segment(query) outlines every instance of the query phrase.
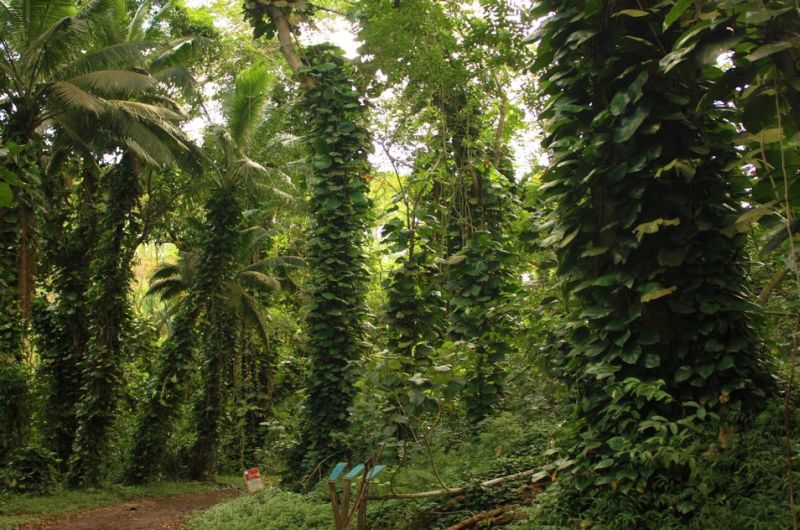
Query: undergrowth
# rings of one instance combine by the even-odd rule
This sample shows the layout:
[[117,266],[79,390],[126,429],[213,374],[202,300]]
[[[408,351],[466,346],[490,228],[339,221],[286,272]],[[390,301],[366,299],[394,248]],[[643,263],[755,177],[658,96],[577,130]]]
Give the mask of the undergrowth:
[[265,489],[259,492],[241,497],[218,505],[194,515],[187,524],[187,530],[248,530],[256,528],[260,530],[286,530],[290,529],[321,530],[330,530],[332,524],[331,507],[324,497],[317,495],[302,495],[277,489]]
[[[526,519],[506,528],[512,529],[561,530],[583,529],[592,530],[785,530],[791,527],[785,447],[786,441],[783,425],[782,403],[772,402],[747,430],[739,433],[724,433],[715,440],[709,440],[707,451],[687,480],[665,478],[651,485],[649,490],[624,494],[609,487],[580,491],[568,475],[558,480],[545,491],[525,513]],[[800,484],[798,469],[798,446],[794,444],[794,485]]]

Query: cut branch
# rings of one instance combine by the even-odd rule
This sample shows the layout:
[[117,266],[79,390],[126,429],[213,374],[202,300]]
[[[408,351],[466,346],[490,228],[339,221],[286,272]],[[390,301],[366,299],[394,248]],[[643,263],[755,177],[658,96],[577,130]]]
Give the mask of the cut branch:
[[300,70],[304,65],[302,60],[297,53],[292,40],[292,31],[285,13],[282,9],[273,5],[268,5],[267,10],[270,20],[276,29],[277,34],[280,45],[280,50],[289,66],[303,86],[307,88],[313,88],[316,84],[311,77],[301,74]]
[[[371,500],[405,499],[414,499],[455,495],[465,493],[474,486],[466,486],[464,487],[443,489],[414,493],[402,493],[371,496],[368,498]],[[480,483],[477,487],[486,488],[496,486],[508,481],[528,477],[536,474],[539,469],[532,469],[488,480]]]
[[490,510],[476,514],[462,521],[455,525],[449,527],[445,530],[464,530],[488,523],[492,527],[511,522],[514,518],[514,506],[505,506],[503,507]]

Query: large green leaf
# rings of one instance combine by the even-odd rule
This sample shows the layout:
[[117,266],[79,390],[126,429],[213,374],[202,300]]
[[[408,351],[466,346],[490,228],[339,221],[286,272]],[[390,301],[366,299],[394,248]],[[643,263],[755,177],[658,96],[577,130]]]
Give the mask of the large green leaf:
[[613,139],[614,143],[620,143],[628,141],[637,131],[649,114],[650,110],[649,105],[642,104],[642,105],[637,106],[633,113],[624,117],[623,118],[620,124],[614,132]]

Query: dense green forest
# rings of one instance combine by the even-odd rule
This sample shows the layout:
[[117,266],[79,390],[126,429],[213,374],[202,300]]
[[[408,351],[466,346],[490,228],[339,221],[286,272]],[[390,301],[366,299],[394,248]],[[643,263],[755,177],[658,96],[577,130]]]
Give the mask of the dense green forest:
[[198,512],[184,524],[191,529],[334,529],[327,477],[337,462],[386,467],[370,481],[365,529],[799,529],[795,506],[800,477],[797,374],[800,327],[800,5],[797,0],[8,0],[0,2],[0,506],[45,505],[108,489],[178,483],[196,489],[258,466],[268,487]]

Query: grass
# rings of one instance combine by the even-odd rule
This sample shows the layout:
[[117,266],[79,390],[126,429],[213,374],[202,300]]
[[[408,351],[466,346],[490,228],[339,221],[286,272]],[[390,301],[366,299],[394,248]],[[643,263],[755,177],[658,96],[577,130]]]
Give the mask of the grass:
[[242,487],[242,478],[237,476],[218,477],[214,483],[165,481],[142,486],[130,486],[112,485],[98,489],[60,490],[53,494],[45,496],[0,494],[0,530],[9,530],[18,525],[34,522],[75,511],[112,505],[143,497],[159,497],[187,493],[197,493],[232,487]]

